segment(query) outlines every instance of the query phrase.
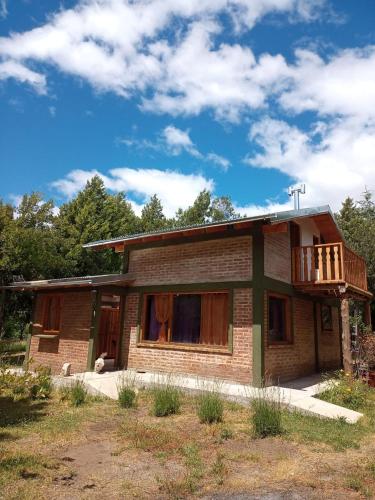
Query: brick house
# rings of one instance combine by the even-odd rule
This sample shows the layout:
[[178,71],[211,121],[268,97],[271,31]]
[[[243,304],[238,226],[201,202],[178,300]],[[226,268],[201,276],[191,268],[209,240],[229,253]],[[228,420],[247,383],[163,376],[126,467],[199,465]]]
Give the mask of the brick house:
[[73,372],[92,370],[97,356],[105,351],[117,368],[192,374],[260,385],[263,380],[282,381],[340,367],[342,362],[341,336],[348,328],[347,308],[348,298],[364,301],[369,322],[369,303],[371,296],[367,288],[366,268],[364,260],[347,248],[328,206],[320,207],[135,235],[90,243],[84,246],[91,251],[111,248],[124,256],[122,274],[15,283],[3,290],[32,290],[35,294],[32,325],[27,355],[37,363],[51,366],[54,373],[59,373],[64,362],[71,362]]

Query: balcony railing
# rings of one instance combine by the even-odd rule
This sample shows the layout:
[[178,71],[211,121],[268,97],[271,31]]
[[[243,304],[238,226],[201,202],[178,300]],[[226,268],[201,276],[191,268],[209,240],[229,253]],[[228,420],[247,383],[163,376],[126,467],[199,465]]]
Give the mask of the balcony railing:
[[293,262],[292,273],[293,283],[297,285],[303,285],[342,284],[346,283],[359,289],[367,291],[367,281],[366,264],[363,258],[359,256],[340,242],[336,243],[297,247],[293,249]]

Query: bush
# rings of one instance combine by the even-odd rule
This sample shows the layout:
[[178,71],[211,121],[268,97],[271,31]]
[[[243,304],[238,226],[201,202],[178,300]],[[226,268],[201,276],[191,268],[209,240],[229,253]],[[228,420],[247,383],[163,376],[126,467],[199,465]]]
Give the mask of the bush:
[[319,395],[319,398],[323,400],[337,405],[346,407],[353,410],[357,410],[363,408],[367,405],[370,388],[360,380],[355,378],[352,374],[345,374],[343,370],[341,370],[335,374],[335,378],[331,378],[326,381],[327,389]]
[[123,386],[119,388],[118,393],[118,397],[119,405],[124,408],[130,408],[134,406],[135,406],[136,394],[135,390],[129,387]]
[[47,398],[50,396],[52,389],[52,384],[50,370],[48,367],[39,366],[36,369],[34,374],[30,372],[18,373],[19,372],[13,373],[5,368],[0,369],[0,393],[2,396],[11,398],[15,401],[23,399],[42,399]]
[[198,401],[197,413],[201,423],[207,423],[211,424],[217,422],[222,422],[223,418],[224,405],[222,400],[216,392],[204,392],[199,396]]
[[51,368],[47,367],[40,366],[36,368],[36,374],[32,382],[31,388],[30,390],[32,398],[37,399],[45,399],[51,396],[52,389]]
[[265,390],[261,390],[258,396],[253,399],[251,403],[252,411],[252,419],[253,433],[255,437],[262,438],[269,436],[274,436],[282,434],[283,430],[282,423],[282,412],[279,394],[277,393],[268,394]]
[[83,381],[79,380],[75,380],[73,384],[69,386],[65,386],[60,389],[60,396],[61,400],[66,400],[70,401],[71,405],[76,407],[80,406],[85,403],[87,399],[88,393]]
[[178,413],[181,405],[180,398],[180,391],[175,387],[169,384],[162,386],[158,386],[153,389],[153,396],[154,400],[153,407],[153,414],[158,417],[160,417]]

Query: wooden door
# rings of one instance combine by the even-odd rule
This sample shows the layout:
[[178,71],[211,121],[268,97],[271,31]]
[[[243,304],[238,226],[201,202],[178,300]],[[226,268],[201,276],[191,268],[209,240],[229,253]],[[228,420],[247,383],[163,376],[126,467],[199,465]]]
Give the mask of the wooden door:
[[120,335],[120,308],[102,307],[101,310],[99,333],[98,351],[97,354],[99,356],[103,353],[107,353],[107,358],[117,359]]

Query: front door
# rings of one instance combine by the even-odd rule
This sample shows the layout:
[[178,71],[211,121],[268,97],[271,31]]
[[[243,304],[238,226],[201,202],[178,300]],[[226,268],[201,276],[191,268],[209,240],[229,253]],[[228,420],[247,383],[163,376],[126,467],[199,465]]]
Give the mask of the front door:
[[113,295],[103,295],[102,300],[100,316],[99,333],[97,355],[98,356],[106,352],[106,359],[113,359],[116,363],[118,357],[120,338],[120,297]]

